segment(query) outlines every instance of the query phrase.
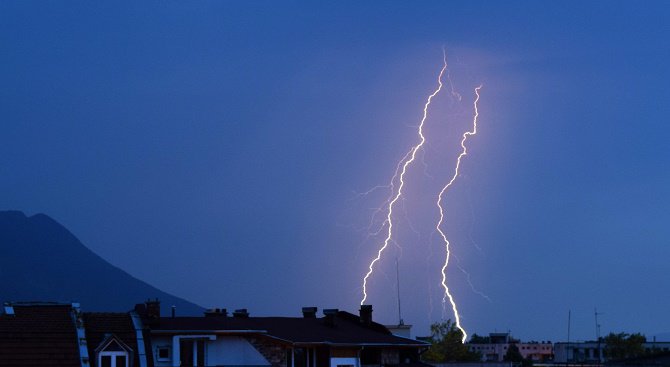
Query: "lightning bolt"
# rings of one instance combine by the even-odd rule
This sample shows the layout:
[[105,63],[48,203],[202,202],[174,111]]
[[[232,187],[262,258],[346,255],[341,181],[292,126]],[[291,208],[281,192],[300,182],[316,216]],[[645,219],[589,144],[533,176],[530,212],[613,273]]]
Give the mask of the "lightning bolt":
[[445,307],[448,298],[454,314],[456,327],[462,332],[462,342],[465,343],[468,335],[461,325],[459,312],[453,297],[449,291],[446,280],[446,270],[449,264],[450,256],[450,243],[446,235],[441,228],[444,221],[444,210],[442,204],[443,197],[445,193],[455,181],[459,174],[460,163],[463,157],[467,155],[467,149],[465,143],[468,137],[476,134],[477,130],[478,108],[478,102],[480,97],[479,92],[482,87],[482,85],[475,88],[474,114],[472,131],[467,131],[462,135],[461,146],[462,150],[457,159],[453,175],[446,185],[442,189],[439,194],[436,203],[439,209],[440,218],[437,223],[436,228],[443,240],[446,252],[445,262],[441,270],[442,276],[441,286],[444,288],[443,307]]
[[405,183],[404,178],[409,166],[415,161],[416,157],[417,151],[422,148],[426,140],[423,134],[423,129],[428,113],[428,109],[432,100],[441,90],[443,86],[442,78],[447,68],[446,52],[443,52],[443,66],[440,71],[438,78],[438,88],[428,97],[423,109],[423,115],[418,128],[418,134],[420,141],[417,145],[413,146],[410,150],[399,163],[398,168],[402,163],[402,168],[398,177],[399,183],[397,191],[390,201],[388,201],[386,223],[388,223],[387,228],[387,234],[382,246],[378,250],[377,255],[370,263],[366,274],[363,279],[363,297],[360,303],[364,304],[368,297],[367,290],[367,283],[370,276],[372,275],[374,266],[379,260],[391,241],[393,232],[393,209],[396,203],[402,195]]

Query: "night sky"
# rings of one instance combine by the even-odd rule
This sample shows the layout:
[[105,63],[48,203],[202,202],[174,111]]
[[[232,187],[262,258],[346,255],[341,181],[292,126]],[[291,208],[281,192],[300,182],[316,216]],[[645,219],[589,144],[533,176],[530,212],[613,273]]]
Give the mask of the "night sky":
[[447,232],[454,251],[447,278],[468,332],[508,331],[525,340],[566,340],[568,309],[572,314],[571,339],[595,339],[594,307],[599,309],[602,332],[670,333],[668,260],[670,256],[670,91],[670,6],[664,2],[512,2],[484,5],[467,2],[339,2],[333,5],[295,2],[42,2],[0,1],[0,208],[48,214],[68,228],[85,244],[113,264],[162,289],[207,307],[248,308],[252,315],[299,315],[300,307],[339,308],[356,313],[361,297],[361,280],[380,243],[378,237],[366,236],[373,212],[389,194],[382,188],[365,197],[358,194],[389,182],[397,163],[417,140],[416,129],[426,97],[435,89],[445,46],[455,90],[463,96],[460,102],[441,92],[427,120],[428,144],[408,174],[409,181],[397,218],[397,242],[385,254],[371,282],[375,321],[398,322],[395,261],[398,257],[403,320],[415,326],[414,335],[428,334],[428,323],[441,320],[439,269],[445,253],[435,234],[435,194],[454,167],[460,136],[471,124],[473,88],[482,83],[478,134],[470,138],[459,178],[445,198]]

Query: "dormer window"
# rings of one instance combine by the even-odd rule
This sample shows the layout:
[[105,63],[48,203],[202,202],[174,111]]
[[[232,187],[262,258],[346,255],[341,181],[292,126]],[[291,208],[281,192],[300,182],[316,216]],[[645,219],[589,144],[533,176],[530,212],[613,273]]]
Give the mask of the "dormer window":
[[128,367],[128,353],[123,351],[104,351],[99,354],[99,367]]
[[96,349],[96,358],[98,367],[130,367],[130,360],[132,357],[133,350],[120,340],[112,335],[108,335]]

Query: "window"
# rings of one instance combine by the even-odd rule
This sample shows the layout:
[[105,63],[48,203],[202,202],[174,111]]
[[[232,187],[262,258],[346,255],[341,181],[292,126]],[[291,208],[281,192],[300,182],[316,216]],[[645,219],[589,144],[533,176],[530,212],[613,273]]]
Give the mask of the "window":
[[287,366],[298,367],[316,367],[316,351],[312,348],[293,348],[291,352],[291,349],[287,354]]
[[360,353],[360,363],[363,365],[381,365],[382,360],[381,355],[381,349],[371,348],[363,348]]
[[170,356],[170,347],[168,346],[157,346],[156,351],[156,360],[159,361],[169,361],[171,357]]
[[129,367],[129,360],[132,355],[132,349],[116,338],[115,336],[109,335],[96,349],[97,361],[97,365],[101,367]]
[[104,367],[128,367],[128,358],[127,352],[110,352],[104,351],[99,354],[99,366]]
[[181,339],[180,342],[180,361],[182,367],[196,367],[205,366],[205,340],[201,339]]

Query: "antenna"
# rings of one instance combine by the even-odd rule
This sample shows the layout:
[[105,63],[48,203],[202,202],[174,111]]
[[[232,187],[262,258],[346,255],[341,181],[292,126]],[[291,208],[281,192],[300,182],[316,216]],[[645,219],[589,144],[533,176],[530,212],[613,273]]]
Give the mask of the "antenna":
[[596,331],[596,340],[599,340],[600,338],[600,332],[601,326],[598,321],[598,317],[599,315],[603,315],[605,313],[599,312],[598,313],[597,308],[594,308],[595,323]]
[[568,313],[568,318],[567,335],[567,341],[569,344],[570,340],[570,336],[571,318],[571,310],[569,310]]
[[598,364],[599,366],[602,361],[603,357],[602,354],[601,343],[600,328],[601,326],[598,321],[598,315],[602,315],[604,313],[599,313],[595,307],[594,309],[595,324],[596,330],[597,349],[598,351]]
[[[569,361],[570,341],[570,336],[571,316],[571,310],[569,310],[568,314],[568,318],[567,337],[566,358],[566,366],[568,365]],[[574,352],[573,354],[573,360],[574,358]]]
[[398,309],[399,325],[405,325],[401,316],[401,310],[400,289],[399,268],[399,261],[397,257],[396,258],[396,266],[397,286],[397,291]]

